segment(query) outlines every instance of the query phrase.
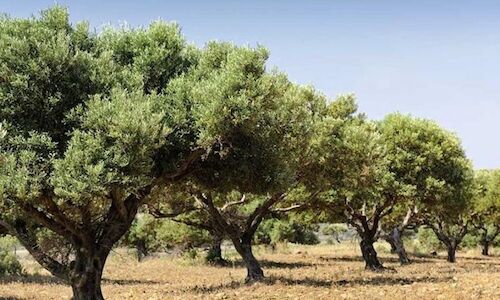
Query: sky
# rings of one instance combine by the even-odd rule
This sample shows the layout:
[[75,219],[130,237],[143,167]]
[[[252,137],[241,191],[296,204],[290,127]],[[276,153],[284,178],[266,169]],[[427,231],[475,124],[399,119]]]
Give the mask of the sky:
[[358,99],[359,109],[373,119],[380,119],[390,112],[408,113],[414,116],[432,119],[461,138],[466,152],[476,168],[500,168],[500,1],[462,1],[458,0],[422,1],[358,1],[354,0],[332,1],[258,1],[151,1],[108,0],[62,1],[31,0],[25,1],[1,0],[0,11],[16,17],[28,17],[56,3],[69,7],[72,22],[87,20],[98,31],[106,25],[146,26],[152,21],[160,19],[179,23],[187,40],[201,46],[211,40],[231,41],[241,45],[262,45],[269,49],[271,54],[268,66],[286,72],[292,81],[302,84],[311,84],[331,98],[344,93],[355,93]]

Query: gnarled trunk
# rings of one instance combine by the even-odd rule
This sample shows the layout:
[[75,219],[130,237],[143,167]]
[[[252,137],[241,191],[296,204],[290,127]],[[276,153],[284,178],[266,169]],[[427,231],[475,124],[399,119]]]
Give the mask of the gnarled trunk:
[[80,249],[77,253],[74,261],[70,263],[69,278],[73,293],[73,300],[103,300],[104,298],[102,294],[101,286],[102,274],[104,265],[109,252],[107,251],[99,254],[95,251],[87,249]]
[[235,247],[235,248],[242,258],[245,265],[247,269],[247,276],[245,280],[246,283],[260,281],[264,279],[264,273],[259,263],[253,254],[252,249],[251,241],[246,239],[240,239],[235,237],[231,239]]
[[402,266],[403,265],[410,264],[410,261],[406,252],[402,238],[402,231],[401,229],[396,227],[397,228],[394,228],[391,234],[391,239],[393,242],[395,248],[395,252],[398,254],[399,260]]
[[366,269],[374,271],[379,271],[384,269],[383,265],[381,263],[378,259],[377,254],[374,248],[373,244],[374,242],[372,238],[368,237],[363,237],[360,243],[360,246],[364,261],[366,262],[365,269]]
[[242,243],[241,246],[242,250],[240,253],[245,264],[247,269],[247,276],[244,282],[250,282],[261,281],[264,277],[264,273],[259,263],[253,254],[252,249],[251,243]]

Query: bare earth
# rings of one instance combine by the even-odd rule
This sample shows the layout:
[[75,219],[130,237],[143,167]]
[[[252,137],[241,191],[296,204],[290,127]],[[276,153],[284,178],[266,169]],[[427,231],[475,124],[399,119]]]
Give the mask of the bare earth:
[[[106,299],[305,299],[500,299],[500,257],[482,257],[477,251],[459,252],[457,264],[447,264],[443,256],[414,258],[414,263],[408,266],[399,266],[394,255],[387,252],[382,245],[378,246],[380,256],[386,267],[393,267],[397,272],[372,273],[364,270],[357,245],[352,242],[339,245],[304,246],[290,245],[278,247],[274,252],[264,248],[256,248],[256,255],[262,262],[267,278],[266,282],[250,285],[243,284],[245,269],[238,264],[227,268],[205,266],[199,261],[182,258],[164,257],[152,258],[138,264],[132,256],[125,251],[116,251],[108,261],[104,276],[103,291]],[[27,260],[23,263],[29,275],[23,278],[5,278],[0,280],[0,299],[71,299],[71,289],[53,278],[33,262]],[[227,255],[236,260],[235,254],[228,251]]]

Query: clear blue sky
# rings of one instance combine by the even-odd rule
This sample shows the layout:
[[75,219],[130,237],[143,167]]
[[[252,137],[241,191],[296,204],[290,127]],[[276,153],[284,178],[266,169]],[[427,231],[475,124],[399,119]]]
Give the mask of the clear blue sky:
[[[98,29],[104,24],[119,24],[126,22],[132,26],[146,25],[157,18],[179,22],[188,40],[200,45],[214,39],[232,41],[239,44],[264,45],[271,50],[270,65],[287,72],[292,80],[304,84],[312,84],[332,98],[339,93],[355,92],[358,97],[360,110],[377,120],[388,113],[396,111],[433,119],[446,128],[455,132],[461,137],[465,148],[477,168],[500,167],[500,1],[347,1],[147,1],[134,1],[86,0],[82,1],[56,1],[69,7],[72,21],[87,20]],[[3,0],[0,10],[14,16],[27,17],[57,2],[41,0],[23,1]]]

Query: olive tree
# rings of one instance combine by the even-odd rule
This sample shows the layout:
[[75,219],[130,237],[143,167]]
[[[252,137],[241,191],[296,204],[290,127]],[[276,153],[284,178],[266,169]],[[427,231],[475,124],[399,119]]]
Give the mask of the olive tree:
[[[180,96],[184,91],[171,79],[181,77],[195,66],[206,64],[208,68],[216,68],[218,52],[199,50],[187,46],[176,25],[156,21],[146,28],[130,29],[107,29],[99,34],[93,33],[85,23],[71,25],[66,10],[57,7],[43,12],[39,18],[17,19],[3,16],[0,21],[0,117],[2,121],[0,147],[0,180],[2,224],[7,227],[42,266],[72,286],[75,299],[102,299],[101,280],[104,264],[113,246],[129,229],[140,206],[148,201],[155,191],[182,179],[196,168],[200,172],[207,164],[214,165],[231,148],[226,146],[239,137],[237,133],[246,117],[241,110],[228,109],[228,103],[252,105],[261,97],[243,93],[225,97],[227,92],[238,89],[239,79],[246,76],[249,85],[260,83],[263,93],[270,93],[256,110],[279,106],[274,100],[273,80],[280,81],[281,76],[270,77],[266,80],[255,77],[263,66],[250,64],[247,57],[236,54],[223,62],[231,68],[246,70],[250,73],[228,73],[210,86],[203,86],[196,90],[195,102]],[[69,248],[68,260],[60,260],[39,246],[37,235],[38,228],[49,231]],[[263,51],[248,51],[252,58],[262,62]],[[219,82],[229,82],[227,89],[218,90]],[[208,59],[198,61],[200,53],[206,51]],[[201,166],[202,160],[210,160]]]
[[[439,240],[446,246],[448,254],[446,259],[450,262],[455,262],[456,258],[456,251],[461,242],[468,231],[472,217],[471,211],[474,192],[473,179],[473,173],[470,161],[466,157],[459,139],[453,134],[434,125],[435,129],[431,131],[433,134],[434,145],[440,145],[432,162],[434,175],[424,180],[425,186],[418,188],[423,194],[420,199],[417,217],[421,223],[430,228],[436,235]],[[430,145],[425,151],[430,152],[435,146]]]
[[376,123],[369,121],[362,115],[356,115],[357,107],[353,96],[341,96],[338,101],[331,104],[328,113],[317,125],[315,136],[311,145],[308,165],[310,177],[313,181],[308,184],[310,189],[322,191],[315,204],[321,211],[330,216],[329,222],[344,222],[354,227],[361,238],[360,247],[367,269],[376,271],[385,269],[379,260],[373,244],[379,237],[381,220],[392,211],[392,207],[399,201],[403,190],[389,170],[389,163],[384,143]]
[[261,280],[264,276],[262,269],[252,253],[252,244],[253,236],[264,217],[286,198],[288,192],[296,186],[303,153],[302,149],[306,146],[312,133],[312,125],[316,116],[325,105],[325,99],[311,89],[294,85],[282,73],[265,71],[265,64],[268,53],[263,49],[238,48],[230,44],[216,44],[212,43],[208,45],[209,51],[201,55],[200,63],[184,76],[177,78],[169,87],[169,92],[186,101],[205,101],[212,104],[208,109],[214,114],[207,116],[205,111],[198,121],[207,131],[222,131],[226,136],[220,136],[217,145],[213,147],[214,155],[200,162],[199,167],[192,172],[184,189],[185,198],[193,198],[210,216],[209,222],[232,241],[237,251],[242,257],[248,270],[247,281]]
[[482,170],[476,171],[475,176],[476,188],[477,188],[473,206],[474,210],[472,221],[473,226],[480,232],[480,240],[482,248],[482,255],[489,256],[489,248],[490,246],[500,234],[500,170],[496,169],[497,170]]
[[383,228],[385,232],[385,238],[394,248],[402,265],[410,262],[403,244],[402,235],[406,229],[414,229],[420,225],[418,216],[419,210],[426,206],[439,205],[438,201],[448,201],[441,197],[442,192],[447,192],[447,189],[435,189],[435,182],[452,184],[456,187],[461,187],[465,182],[454,178],[455,174],[466,172],[463,168],[467,168],[466,160],[457,139],[448,133],[433,121],[413,117],[408,115],[390,114],[378,124],[385,144],[388,158],[390,162],[389,171],[394,174],[400,184],[405,184],[407,191],[405,201],[399,201],[388,218],[384,221]]

